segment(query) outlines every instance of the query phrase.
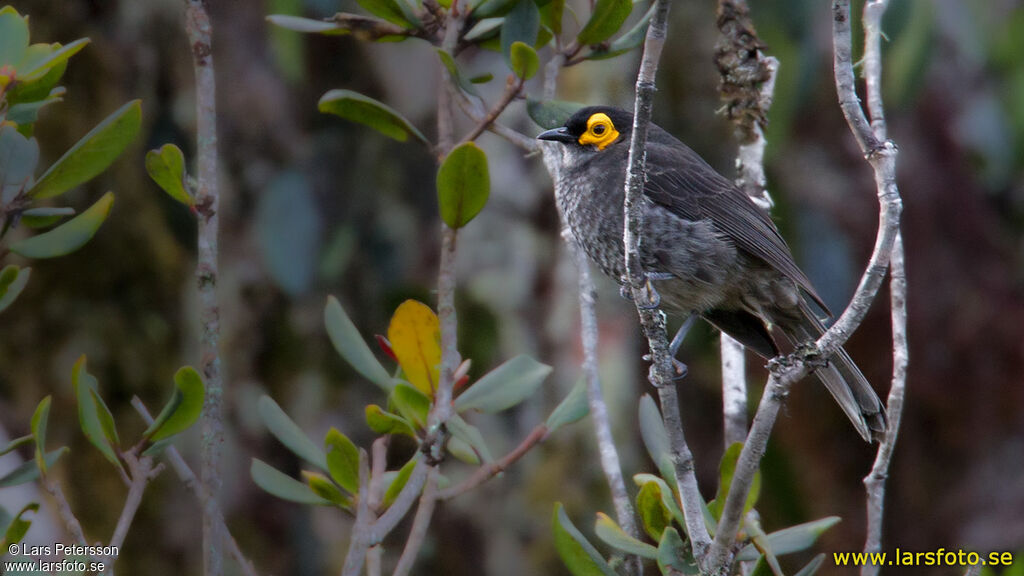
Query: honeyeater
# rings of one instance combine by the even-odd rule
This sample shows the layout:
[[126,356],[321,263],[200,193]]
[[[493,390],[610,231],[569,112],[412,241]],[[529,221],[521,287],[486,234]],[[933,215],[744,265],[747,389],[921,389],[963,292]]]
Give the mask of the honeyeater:
[[[778,335],[794,346],[812,342],[823,334],[825,327],[807,302],[808,298],[828,313],[826,306],[797,264],[770,216],[731,181],[718,173],[690,148],[658,126],[650,124],[646,152],[646,177],[642,207],[644,224],[638,257],[665,311],[688,316],[696,314],[766,359],[779,356]],[[555,179],[556,200],[577,243],[605,274],[623,285],[626,277],[623,238],[623,200],[633,115],[615,107],[597,106],[580,109],[560,127],[539,134]],[[883,406],[871,386],[842,347],[815,372],[866,441],[882,438],[886,422]]]

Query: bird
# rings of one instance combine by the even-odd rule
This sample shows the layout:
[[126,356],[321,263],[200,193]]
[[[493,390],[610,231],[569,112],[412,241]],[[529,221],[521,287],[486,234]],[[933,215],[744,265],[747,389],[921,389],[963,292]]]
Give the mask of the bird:
[[[639,260],[661,307],[668,313],[700,317],[768,360],[780,356],[779,337],[793,348],[815,341],[826,331],[823,322],[812,309],[809,300],[831,317],[827,307],[797,263],[769,214],[727,178],[721,175],[693,150],[657,125],[650,123],[646,148],[646,171],[642,204],[644,226],[639,245]],[[625,287],[626,283],[623,238],[625,180],[634,114],[612,106],[587,106],[572,114],[562,126],[539,133],[546,162],[555,180],[555,198],[574,240],[603,273]],[[865,441],[882,441],[886,428],[885,408],[865,377],[846,351],[840,348],[814,371]]]

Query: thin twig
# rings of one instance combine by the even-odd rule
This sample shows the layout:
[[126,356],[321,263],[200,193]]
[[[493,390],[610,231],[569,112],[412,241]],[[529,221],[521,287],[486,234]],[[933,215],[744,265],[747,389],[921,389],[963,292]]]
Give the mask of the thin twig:
[[896,147],[891,141],[878,139],[871,130],[856,95],[853,76],[849,0],[833,0],[833,30],[835,75],[840,104],[852,132],[875,173],[876,187],[880,206],[879,227],[871,257],[853,297],[841,316],[811,348],[771,362],[771,374],[749,435],[740,456],[709,558],[708,566],[712,574],[726,574],[732,557],[731,552],[742,515],[743,505],[767,443],[770,432],[782,403],[793,383],[808,374],[814,367],[814,360],[831,356],[847,339],[860,323],[872,303],[888,267],[897,233],[902,204],[895,179]]
[[[175,446],[168,446],[164,454],[178,478],[195,495],[201,506],[205,507],[210,499],[199,482],[194,473]],[[228,528],[222,512],[218,504],[214,503],[217,508],[216,516],[228,553],[237,563],[245,576],[258,576],[255,568],[251,561],[242,553],[241,549]],[[133,397],[131,403],[148,427],[154,420],[147,408],[138,397]]]
[[343,565],[342,576],[358,576],[362,569],[368,548],[372,545],[369,541],[370,526],[373,521],[373,513],[369,507],[369,470],[368,457],[364,450],[360,450],[359,467],[359,488],[355,522],[350,539],[348,551]]
[[484,117],[478,120],[476,126],[461,140],[460,144],[472,141],[477,138],[494,123],[501,114],[521,91],[524,84],[524,79],[510,75],[507,82],[505,90],[498,101]]
[[547,427],[542,424],[534,428],[528,436],[514,449],[500,459],[479,467],[467,478],[457,485],[443,489],[435,497],[440,500],[447,500],[463,494],[475,488],[501,473],[517,461],[534,447],[545,439],[548,431]]
[[392,576],[406,576],[411,570],[425,539],[437,500],[437,488],[438,472],[436,467],[429,470],[423,492],[420,498],[420,503],[413,521],[413,525],[407,538],[405,546]]
[[84,546],[88,545],[80,523],[72,510],[68,501],[59,483],[48,474],[44,474],[42,484],[44,488],[53,498],[56,503],[58,513],[67,531],[77,544]]
[[217,517],[219,495],[222,483],[221,470],[221,452],[223,441],[223,417],[222,413],[223,391],[218,343],[220,338],[219,306],[217,300],[218,260],[219,195],[217,183],[217,150],[215,77],[212,50],[212,30],[204,0],[185,0],[185,28],[192,52],[196,86],[198,181],[196,208],[198,212],[198,253],[196,275],[199,293],[201,329],[200,368],[205,380],[206,392],[202,416],[202,456],[201,477],[204,490],[211,497],[203,508],[203,572],[205,576],[220,576],[222,572],[221,539]]
[[628,283],[640,318],[640,322],[649,345],[652,362],[649,379],[658,390],[669,440],[688,532],[695,558],[702,560],[710,542],[703,514],[703,501],[695,478],[692,454],[686,443],[680,419],[674,379],[675,373],[669,349],[664,313],[643,306],[652,297],[646,287],[647,279],[639,258],[639,245],[643,230],[643,191],[645,168],[645,149],[652,108],[658,62],[665,40],[670,0],[657,0],[654,15],[647,31],[640,68],[636,84],[636,97],[624,202],[625,222],[624,231],[625,265]]
[[387,535],[392,531],[405,516],[419,497],[429,471],[433,468],[425,463],[424,459],[420,459],[415,465],[406,484],[390,506],[369,528],[366,532],[366,538],[368,545],[376,545],[382,542]]
[[[487,130],[501,137],[529,154],[535,153],[539,150],[536,142],[513,129],[494,120],[488,124]],[[448,90],[461,110],[475,122],[483,122],[486,114],[481,104],[468,98],[453,81],[449,78]]]
[[110,541],[109,545],[118,549],[122,548],[129,529],[136,513],[141,503],[144,492],[150,481],[158,475],[163,469],[162,465],[154,466],[152,459],[148,456],[137,456],[132,452],[125,452],[122,460],[127,464],[132,482],[121,513]]
[[[390,434],[378,438],[372,443],[370,483],[368,490],[369,507],[373,510],[379,510],[386,489],[383,479],[386,468],[387,451],[390,440]],[[382,545],[376,545],[369,548],[366,559],[366,568],[367,576],[380,576],[382,572],[383,550]]]

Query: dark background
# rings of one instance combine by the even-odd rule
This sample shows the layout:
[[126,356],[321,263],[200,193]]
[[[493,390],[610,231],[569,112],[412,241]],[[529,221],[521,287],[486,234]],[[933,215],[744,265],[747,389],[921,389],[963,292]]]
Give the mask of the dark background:
[[[316,439],[332,424],[366,447],[373,438],[363,421],[363,407],[384,397],[337,358],[321,325],[326,294],[337,295],[364,334],[383,333],[396,304],[411,296],[432,304],[439,243],[433,159],[426,150],[316,112],[316,100],[329,88],[350,88],[386,101],[433,136],[437,67],[435,54],[419,41],[377,45],[270,29],[263,17],[281,11],[318,17],[358,7],[330,0],[211,1],[215,33],[222,191],[221,292],[227,427],[224,504],[235,536],[263,574],[337,573],[346,546],[349,518],[276,500],[251,484],[247,469],[253,455],[297,475],[300,464],[268,435],[255,414],[255,400],[268,392]],[[1014,1],[913,0],[893,3],[885,19],[885,91],[890,136],[898,145],[909,290],[910,371],[904,420],[889,481],[884,548],[1024,551],[1024,55],[1024,9]],[[30,16],[33,41],[66,42],[88,35],[93,42],[70,62],[65,102],[45,110],[36,130],[47,165],[100,120],[130,98],[143,98],[144,135],[106,174],[66,198],[82,208],[110,188],[118,194],[113,213],[94,240],[75,256],[33,263],[33,279],[17,303],[0,317],[0,432],[12,437],[27,433],[33,408],[43,395],[54,394],[50,442],[73,447],[57,469],[90,540],[109,540],[125,492],[117,476],[78,431],[70,381],[71,364],[84,352],[125,437],[143,429],[127,402],[137,394],[154,410],[165,400],[175,368],[197,362],[194,221],[146,178],[144,151],[169,141],[194,151],[193,74],[178,1],[120,2],[33,0],[12,3]],[[538,396],[511,415],[478,419],[495,453],[505,453],[551,410],[580,374],[574,275],[558,238],[551,183],[541,163],[491,135],[482,136],[492,176],[491,201],[460,236],[459,290],[460,349],[478,374],[521,352],[557,367]],[[869,254],[878,220],[874,183],[837,106],[831,70],[830,9],[821,1],[751,0],[754,22],[781,67],[768,134],[767,167],[777,221],[805,270],[833,309],[845,306]],[[560,432],[499,479],[439,509],[415,573],[456,575],[564,574],[550,541],[552,502],[563,501],[577,524],[589,535],[594,511],[611,511],[589,420]],[[874,457],[815,379],[796,385],[769,446],[759,511],[768,530],[831,515],[844,518],[816,545],[816,553],[862,549],[865,498],[861,482]],[[713,1],[675,3],[659,79],[654,119],[731,176],[736,145],[718,101]],[[201,554],[199,507],[171,473],[164,473],[150,488],[118,564],[123,574],[199,574]],[[599,303],[603,377],[626,475],[653,470],[639,439],[635,406],[648,387],[634,311],[603,278]],[[717,336],[703,327],[690,336],[681,355],[692,370],[680,387],[683,417],[705,496],[713,494],[722,447]],[[563,71],[559,98],[631,107],[638,53]],[[884,398],[891,371],[888,300],[884,291],[846,348]],[[464,57],[469,72],[496,72],[484,93],[494,98],[506,74],[499,56],[483,52]],[[531,135],[539,132],[516,102],[501,120]],[[63,539],[41,520],[28,537],[44,543]],[[760,362],[750,358],[752,406],[764,380]],[[179,443],[197,467],[198,430]],[[392,466],[400,465],[413,447],[398,446]],[[823,573],[848,573],[828,562]],[[388,550],[401,550],[401,529]]]

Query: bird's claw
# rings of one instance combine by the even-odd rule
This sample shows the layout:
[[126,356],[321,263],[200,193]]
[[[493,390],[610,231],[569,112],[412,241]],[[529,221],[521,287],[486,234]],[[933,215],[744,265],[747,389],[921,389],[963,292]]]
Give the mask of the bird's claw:
[[645,279],[642,289],[643,301],[637,304],[637,307],[642,309],[649,310],[658,308],[660,306],[661,296],[652,284],[650,276]]
[[[688,366],[684,363],[673,357],[671,359],[673,367],[673,374],[670,378],[670,382],[676,382],[685,378],[688,374]],[[649,381],[653,382],[657,382],[656,373],[656,368],[653,363],[649,368]],[[645,355],[644,360],[650,360],[650,355]]]

